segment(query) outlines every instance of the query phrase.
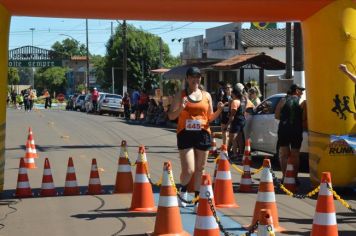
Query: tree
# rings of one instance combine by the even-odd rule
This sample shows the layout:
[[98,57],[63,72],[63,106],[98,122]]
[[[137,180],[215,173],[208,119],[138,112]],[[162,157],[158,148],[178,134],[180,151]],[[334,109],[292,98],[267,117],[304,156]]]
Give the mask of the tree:
[[85,56],[86,54],[86,47],[84,44],[80,44],[78,40],[67,38],[60,42],[56,41],[52,46],[51,48],[55,51],[59,53],[60,53],[72,56]]
[[43,91],[44,89],[48,89],[50,92],[63,93],[65,92],[66,80],[66,76],[65,76],[68,69],[67,68],[57,67],[53,67],[43,70],[36,74],[36,85],[39,92]]
[[[127,25],[127,61],[128,87],[133,88],[137,87],[149,91],[158,87],[159,76],[151,74],[149,70],[159,68],[160,50],[160,38],[157,36],[139,29],[138,29],[131,25]],[[105,63],[103,70],[105,74],[104,80],[100,81],[101,88],[109,88],[111,85],[111,69],[123,65],[123,31],[122,27],[118,27],[114,35],[107,43],[107,53]],[[170,64],[176,64],[174,58],[170,54],[169,49],[167,44],[163,43],[162,47],[163,61],[163,65]],[[117,76],[116,74],[115,78],[122,78],[122,76]],[[115,83],[118,84],[119,80]]]
[[17,68],[12,68],[11,66],[8,70],[8,84],[12,85],[16,85],[19,84],[20,80],[19,72]]

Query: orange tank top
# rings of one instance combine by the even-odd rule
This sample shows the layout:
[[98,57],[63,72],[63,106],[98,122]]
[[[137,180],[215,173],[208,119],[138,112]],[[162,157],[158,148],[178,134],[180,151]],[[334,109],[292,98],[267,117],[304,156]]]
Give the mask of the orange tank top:
[[[200,128],[203,130],[205,130],[210,133],[209,118],[209,113],[208,115],[210,105],[209,101],[205,94],[206,93],[202,91],[202,100],[197,102],[191,101],[188,97],[188,101],[185,108],[184,109],[180,114],[178,118],[177,130],[177,134],[178,133],[183,130],[186,129],[196,130]],[[181,96],[182,98],[186,96],[186,92],[182,90]]]

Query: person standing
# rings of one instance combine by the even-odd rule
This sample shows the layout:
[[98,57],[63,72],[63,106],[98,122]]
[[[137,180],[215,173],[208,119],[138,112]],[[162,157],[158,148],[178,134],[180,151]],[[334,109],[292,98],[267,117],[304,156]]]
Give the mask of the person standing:
[[29,93],[28,102],[29,108],[28,106],[29,110],[27,111],[32,111],[34,101],[36,98],[36,97],[35,93],[31,87],[29,89]]
[[50,108],[50,95],[47,89],[45,89],[43,95],[43,96],[45,100],[45,108],[46,110],[49,106]]
[[23,94],[24,102],[25,111],[29,111],[29,89],[25,89]]
[[124,116],[127,121],[130,117],[130,108],[131,106],[129,94],[126,91],[122,100],[122,104],[124,107]]
[[300,99],[303,94],[304,88],[296,84],[292,84],[290,88],[286,97],[281,99],[277,105],[275,112],[275,117],[279,122],[278,130],[278,134],[279,156],[281,169],[283,174],[283,178],[284,178],[286,170],[288,158],[289,154],[291,159],[294,166],[296,180],[299,168],[300,159],[299,161],[300,150],[303,138],[303,106],[300,102]]
[[98,109],[98,105],[99,93],[96,87],[94,87],[93,92],[92,90],[91,96],[93,107],[93,113],[96,113]]
[[135,88],[132,94],[131,105],[132,103],[131,111],[135,116],[135,120],[138,120],[139,119],[138,108],[138,103],[140,96],[140,92],[136,89]]
[[[181,189],[180,188],[182,198],[187,198],[187,186],[194,173],[194,178],[195,196],[198,196],[200,187],[201,177],[204,171],[208,156],[208,151],[211,146],[211,132],[209,123],[215,120],[220,114],[223,108],[223,103],[219,102],[215,114],[213,111],[213,107],[211,95],[207,92],[202,90],[200,86],[201,80],[201,75],[200,70],[196,67],[190,67],[186,73],[186,89],[177,93],[173,99],[168,115],[170,120],[174,120],[178,118],[177,131],[177,143],[181,164],[181,173],[180,177]],[[182,203],[180,204],[183,206],[186,204]]]
[[228,137],[227,124],[229,120],[229,113],[230,103],[232,99],[232,87],[230,83],[227,83],[224,88],[224,94],[221,101],[224,105],[223,111],[221,113],[221,124],[222,138],[223,144],[227,144],[228,142]]

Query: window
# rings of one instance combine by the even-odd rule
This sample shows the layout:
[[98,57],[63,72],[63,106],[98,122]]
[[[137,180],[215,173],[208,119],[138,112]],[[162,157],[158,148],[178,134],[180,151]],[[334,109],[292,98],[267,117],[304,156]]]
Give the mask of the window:
[[267,100],[266,100],[259,105],[257,106],[256,110],[256,114],[262,114],[260,115],[270,114],[274,114],[276,107],[278,103],[282,97],[273,97]]

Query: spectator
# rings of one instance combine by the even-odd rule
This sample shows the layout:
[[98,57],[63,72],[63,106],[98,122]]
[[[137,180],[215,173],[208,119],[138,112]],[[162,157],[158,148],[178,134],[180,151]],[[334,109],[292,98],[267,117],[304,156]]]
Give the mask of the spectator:
[[253,103],[254,107],[257,107],[261,102],[258,96],[258,92],[255,87],[253,87],[249,89],[248,92],[248,96],[249,100]]
[[29,105],[28,103],[29,107],[28,105],[29,110],[27,111],[32,111],[34,100],[35,102],[36,96],[34,90],[33,91],[32,87],[29,88],[29,94],[28,101]]
[[[160,126],[166,125],[167,119],[168,121],[168,117],[167,113],[164,108],[163,103],[164,102],[160,101],[158,107],[158,113],[156,121],[157,126],[158,125],[162,125]],[[167,109],[168,112],[169,108],[169,106]]]
[[150,99],[149,101],[148,110],[147,108],[147,113],[145,121],[145,123],[152,124],[154,124],[156,121],[156,116],[158,112],[158,107],[156,101],[154,99]]
[[223,97],[221,101],[224,105],[223,111],[221,113],[221,124],[222,136],[223,144],[227,144],[228,142],[228,136],[227,125],[229,118],[229,112],[230,102],[232,99],[231,95],[232,89],[232,87],[230,83],[227,83],[225,86],[225,92]]
[[149,96],[143,91],[141,91],[140,96],[138,102],[138,119],[144,120],[146,116],[147,111],[149,103]]
[[25,111],[29,111],[29,89],[25,89],[27,90],[24,90],[23,94],[24,102]]
[[122,104],[124,107],[124,116],[126,120],[130,119],[130,110],[131,106],[130,97],[128,93],[126,91],[122,100]]
[[131,111],[134,115],[135,116],[135,120],[138,120],[139,118],[138,105],[139,97],[140,99],[140,94],[138,90],[136,89],[135,89],[132,94],[131,105]]
[[282,173],[284,178],[286,170],[288,157],[290,155],[294,167],[296,179],[298,172],[300,159],[299,161],[300,150],[303,138],[303,109],[300,103],[300,99],[303,94],[304,88],[296,84],[292,84],[289,91],[290,93],[286,97],[281,99],[276,108],[275,114],[275,118],[279,120],[278,134],[279,156]]
[[96,113],[98,110],[98,106],[99,92],[98,92],[96,87],[94,87],[93,92],[92,90],[91,96],[93,107],[93,113]]
[[50,95],[47,89],[45,89],[43,95],[43,96],[45,100],[45,108],[46,110],[49,106],[50,108],[50,104],[52,102],[49,100],[51,100]]
[[23,97],[21,93],[19,94],[17,94],[16,99],[16,105],[17,109],[22,109],[23,101]]

